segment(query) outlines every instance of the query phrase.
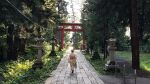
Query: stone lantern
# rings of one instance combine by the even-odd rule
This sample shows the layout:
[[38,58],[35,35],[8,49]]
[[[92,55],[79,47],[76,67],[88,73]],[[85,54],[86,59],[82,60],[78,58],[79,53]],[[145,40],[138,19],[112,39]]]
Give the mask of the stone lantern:
[[36,56],[37,57],[35,62],[32,67],[34,69],[38,68],[42,68],[43,63],[42,60],[42,56],[43,44],[44,38],[42,37],[38,37],[34,39],[37,41],[35,42],[37,42],[35,46],[34,47],[38,49],[38,52]]
[[107,70],[111,69],[115,69],[117,66],[115,59],[115,52],[117,48],[116,45],[116,39],[115,38],[111,38],[106,42],[108,42],[108,46],[107,47],[109,55],[107,63],[105,65],[105,69]]
[[53,36],[51,40],[52,48],[50,53],[49,56],[57,56],[55,51],[55,47],[56,41],[55,37]]
[[116,39],[112,38],[110,38],[108,42],[108,50],[110,58],[108,59],[112,62],[115,61],[115,55],[114,57],[115,54],[116,48],[117,50],[116,45]]

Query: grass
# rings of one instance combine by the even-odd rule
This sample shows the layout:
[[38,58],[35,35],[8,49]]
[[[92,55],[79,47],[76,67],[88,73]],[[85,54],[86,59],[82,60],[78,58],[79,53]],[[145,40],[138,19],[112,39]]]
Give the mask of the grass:
[[132,59],[132,53],[127,51],[117,51],[116,54],[117,57],[120,57],[126,60],[131,61]]
[[97,59],[93,60],[91,59],[91,55],[89,54],[85,54],[86,59],[88,60],[95,69],[97,71],[98,71],[99,74],[108,75],[113,75],[115,73],[110,72],[106,72],[104,69],[106,61],[101,59]]
[[[95,60],[91,60],[91,55],[90,54],[86,54],[85,56],[86,58],[92,65],[95,69],[97,71],[101,74],[106,75],[114,75],[117,73],[109,72],[104,71],[104,67],[105,67],[106,60],[102,60],[101,58],[101,60],[97,59]],[[150,71],[150,53],[140,53],[140,67],[145,70],[148,71]],[[132,58],[132,53],[128,51],[117,51],[116,54],[117,56],[123,58],[128,61],[131,62]],[[119,73],[118,74],[119,76]],[[120,74],[121,76],[121,73]]]
[[[141,52],[140,55],[140,67],[148,71],[150,71],[150,53],[145,53]],[[133,60],[132,59],[132,53],[128,51],[118,51],[116,52],[117,56],[121,57],[129,61]]]

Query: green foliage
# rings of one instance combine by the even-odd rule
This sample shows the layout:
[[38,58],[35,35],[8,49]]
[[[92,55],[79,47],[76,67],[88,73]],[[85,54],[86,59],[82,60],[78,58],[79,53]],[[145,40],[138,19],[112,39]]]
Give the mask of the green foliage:
[[[12,33],[12,40],[16,47],[12,46],[11,47],[16,49],[17,50],[13,52],[12,56],[12,58],[15,53],[18,57],[17,61],[9,61],[1,63],[0,67],[1,65],[0,75],[3,74],[5,78],[4,82],[2,83],[7,84],[22,84],[23,80],[25,84],[25,82],[28,81],[27,84],[32,83],[38,84],[41,80],[42,81],[45,75],[52,71],[56,66],[59,62],[61,57],[62,57],[63,52],[58,52],[56,53],[60,56],[51,59],[47,56],[50,50],[51,49],[49,45],[45,44],[43,45],[48,46],[49,50],[45,51],[45,55],[42,59],[44,63],[44,65],[42,69],[38,69],[35,71],[32,70],[31,67],[36,57],[35,54],[37,53],[37,49],[32,46],[36,44],[37,43],[34,38],[38,36],[43,36],[47,40],[45,41],[50,41],[51,36],[54,34],[53,30],[56,30],[59,21],[63,21],[67,14],[66,8],[67,4],[64,0],[61,3],[61,7],[64,8],[60,10],[63,12],[59,15],[59,10],[56,10],[57,8],[56,0],[9,0],[12,5],[7,2],[7,0],[1,0],[0,3],[0,51],[0,56],[3,56],[4,52],[7,56],[7,50],[9,46],[8,45],[9,39],[7,35],[9,35],[8,28],[10,23],[14,25],[14,29],[9,32]],[[26,47],[25,51],[23,51],[23,53],[19,51],[19,46],[22,42],[25,47]],[[58,51],[58,47],[56,47],[57,52]],[[15,9],[19,9],[19,12]],[[22,41],[21,38],[25,38]],[[45,47],[43,48],[47,50],[47,48]],[[15,7],[11,6],[14,5]],[[49,34],[50,32],[50,35],[46,35]],[[42,76],[44,76],[43,77],[39,77]]]
[[104,60],[94,59],[96,60],[91,60],[92,56],[91,58],[91,55],[87,54],[85,55],[86,59],[91,63],[91,65],[95,68],[96,72],[97,70],[99,74],[106,75],[114,75],[114,73],[110,72],[106,72],[104,69],[106,61]]
[[[73,42],[73,46],[77,49],[81,48],[80,47],[82,37],[81,32],[77,32],[73,33],[73,34],[72,38],[68,41],[72,41]],[[83,42],[82,41],[82,43],[83,43]]]
[[[15,61],[13,61],[5,63],[2,69],[3,74],[5,78],[6,79],[2,82],[5,84],[21,84],[19,83],[24,84],[39,84],[43,83],[46,78],[49,77],[50,73],[55,69],[56,69],[57,66],[60,60],[63,56],[63,51],[59,52],[57,52],[57,54],[58,56],[49,58],[49,49],[50,49],[48,44],[46,43],[44,43],[45,47],[44,46],[45,52],[45,53],[43,57],[42,56],[42,60],[44,64],[42,69],[37,69],[35,70],[31,69],[34,62],[34,59],[30,60],[26,60],[22,59]],[[5,66],[7,67],[4,67]]]
[[142,49],[141,50],[145,52],[150,52],[150,46],[149,48],[150,42],[150,34],[146,33],[146,35],[145,33],[143,37],[142,41],[143,39],[142,44]]
[[[117,46],[119,50],[124,50],[123,47],[127,45],[129,45],[125,42],[129,40],[125,37],[126,26],[130,26],[131,12],[130,0],[115,0],[111,1],[107,0],[86,0],[82,11],[82,20],[83,26],[85,29],[85,35],[86,33],[88,43],[90,43],[90,41],[94,41],[97,40],[100,42],[100,46],[103,45],[104,40],[108,39],[112,37],[118,38],[117,39]],[[139,17],[140,23],[139,30],[139,34],[143,41],[141,41],[142,43],[142,45],[149,45],[149,41],[143,42],[148,39],[143,39],[150,33],[149,30],[148,26],[150,21],[149,15],[150,11],[149,8],[150,8],[148,4],[150,3],[150,0],[141,0],[139,6]],[[148,50],[148,49],[149,48],[145,49]]]
[[4,82],[5,80],[7,84],[12,84],[16,83],[16,81],[14,81],[25,74],[25,72],[27,72],[30,67],[31,69],[31,67],[33,63],[33,61],[25,60],[27,61],[18,61],[20,60],[16,61],[8,62],[8,64],[6,64],[7,71],[6,69],[5,73],[3,73],[5,79]]
[[[7,0],[11,2],[10,3],[5,0],[1,0],[0,3],[0,32],[3,32],[1,33],[0,34],[0,50],[1,54],[0,55],[3,59],[5,52],[8,56],[7,49],[9,52],[8,48],[11,47],[15,50],[13,51],[12,51],[15,56],[13,57],[17,57],[19,53],[24,54],[26,54],[23,52],[27,52],[31,50],[29,50],[23,51],[26,50],[19,47],[19,46],[23,47],[27,45],[27,47],[32,47],[29,45],[35,45],[35,37],[40,36],[44,37],[45,39],[45,41],[50,41],[55,32],[55,30],[57,30],[58,23],[60,23],[60,21],[64,21],[66,17],[67,13],[67,8],[66,10],[67,2],[63,0],[58,3],[57,2],[56,0],[15,0]],[[14,25],[14,29],[9,31],[13,32],[12,33],[11,38],[7,36],[9,32],[7,32],[8,30],[9,24],[13,24]],[[14,46],[10,46],[9,43],[10,43],[10,39],[13,39],[11,43],[13,43],[16,45]],[[30,55],[26,55],[27,59],[32,53],[29,53]],[[58,5],[61,9],[57,10],[58,9]],[[5,56],[7,61],[8,58]],[[20,39],[23,38],[24,38],[24,40]],[[58,12],[61,11],[61,13]],[[22,51],[19,50],[22,49]],[[9,39],[9,42],[6,41],[8,41]],[[32,60],[32,57],[31,58]]]
[[123,46],[127,44],[124,42],[122,42],[126,40],[125,37],[125,33],[126,29],[125,27],[129,25],[129,19],[128,21],[129,15],[129,11],[127,11],[128,9],[129,3],[128,5],[128,0],[118,1],[99,0],[95,1],[97,0],[90,1],[92,0],[86,0],[86,1],[83,8],[82,13],[82,20],[81,20],[85,29],[85,33],[87,37],[88,44],[89,44],[92,42],[93,46],[95,41],[96,41],[100,42],[99,43],[97,47],[103,47],[103,44],[104,46],[106,40],[113,37],[117,38],[117,45],[119,48],[117,49],[121,49],[122,45]]

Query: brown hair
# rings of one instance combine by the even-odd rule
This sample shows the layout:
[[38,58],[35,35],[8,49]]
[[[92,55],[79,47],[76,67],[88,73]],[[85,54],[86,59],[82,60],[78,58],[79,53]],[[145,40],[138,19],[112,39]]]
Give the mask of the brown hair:
[[71,50],[72,54],[74,51],[75,50]]

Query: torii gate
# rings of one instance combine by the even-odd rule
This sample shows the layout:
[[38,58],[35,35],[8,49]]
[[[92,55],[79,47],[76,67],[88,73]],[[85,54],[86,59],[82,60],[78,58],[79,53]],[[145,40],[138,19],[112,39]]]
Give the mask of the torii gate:
[[[58,30],[61,31],[61,49],[65,48],[64,47],[64,32],[66,31],[79,32],[83,32],[84,34],[84,30],[82,29],[82,24],[80,23],[60,23],[59,28]],[[71,29],[65,28],[65,26],[71,26]],[[75,27],[77,27],[77,26],[81,27],[80,29]],[[84,38],[83,40],[83,45],[84,43]]]

